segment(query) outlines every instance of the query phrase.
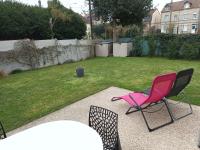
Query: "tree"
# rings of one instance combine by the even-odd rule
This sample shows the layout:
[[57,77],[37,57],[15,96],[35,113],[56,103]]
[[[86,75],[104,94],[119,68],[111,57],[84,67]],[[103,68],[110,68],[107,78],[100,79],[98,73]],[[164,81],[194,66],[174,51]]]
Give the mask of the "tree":
[[[1,9],[0,18],[0,40],[7,40],[26,39],[26,38],[38,40],[51,38],[53,34],[53,36],[58,39],[64,39],[75,38],[80,39],[84,36],[86,31],[86,27],[85,23],[80,15],[67,8],[60,4],[58,0],[55,2],[53,9],[48,8],[44,8],[36,6],[31,6],[23,4],[18,2],[12,1],[6,1],[0,1],[0,11]],[[52,18],[52,24],[50,27],[50,18]]]
[[[109,22],[112,24],[114,31],[116,25],[123,25],[123,26],[136,24],[141,26],[143,18],[146,16],[152,7],[152,0],[108,0],[92,0],[94,12],[96,17],[103,20],[105,22]],[[113,40],[115,40],[114,38],[113,36]],[[115,34],[115,32],[112,33]]]
[[61,21],[66,22],[68,19],[69,21],[70,16],[69,18],[69,14],[67,14],[65,10],[64,12],[63,9],[64,5],[63,7],[60,2],[58,0],[54,0],[50,2],[49,3],[48,7],[50,11],[51,17],[49,20],[49,24],[51,32],[51,38],[53,39],[55,35],[54,30],[54,26],[56,22],[60,19]]
[[60,2],[59,0],[52,0],[54,1],[50,1],[48,6],[51,13],[52,19],[52,29],[54,36],[58,39],[71,38],[75,38],[79,39],[83,38],[84,35],[85,37],[86,31],[86,25],[82,17],[78,14],[74,12],[70,9],[65,8]]

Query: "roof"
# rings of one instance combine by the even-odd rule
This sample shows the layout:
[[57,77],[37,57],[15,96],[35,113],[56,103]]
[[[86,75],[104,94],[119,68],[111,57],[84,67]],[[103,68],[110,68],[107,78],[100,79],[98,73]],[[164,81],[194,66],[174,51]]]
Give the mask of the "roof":
[[152,18],[153,13],[158,9],[151,9],[148,14],[143,20],[145,22],[150,22]]
[[189,9],[200,8],[200,0],[181,0],[183,1],[173,2],[171,6],[171,3],[167,3],[164,7],[162,11],[162,13],[170,11],[170,8],[169,10],[165,10],[166,7],[170,7],[168,8],[172,7],[172,11],[177,11],[184,10],[184,4],[188,2],[189,4],[190,2],[191,6]]

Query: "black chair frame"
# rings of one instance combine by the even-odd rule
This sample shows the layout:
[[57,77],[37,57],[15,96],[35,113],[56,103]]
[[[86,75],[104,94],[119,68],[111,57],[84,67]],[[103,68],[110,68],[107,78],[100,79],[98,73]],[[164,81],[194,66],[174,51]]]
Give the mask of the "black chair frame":
[[121,150],[121,146],[119,137],[118,132],[118,114],[107,109],[101,107],[95,106],[91,105],[93,106],[90,106],[89,119],[89,126],[96,130],[99,134],[101,137],[103,142],[104,150]]
[[[143,107],[139,106],[132,96],[129,93],[129,96],[133,101],[136,105],[137,106],[133,106],[129,108],[125,114],[128,115],[128,114],[140,111],[142,115],[146,125],[149,131],[150,132],[154,131],[158,129],[173,123],[174,121],[172,117],[172,115],[167,104],[166,100],[164,100],[164,99],[159,102],[155,103],[151,103],[146,106]],[[148,122],[144,112],[151,113],[155,113],[161,110],[162,110],[163,106],[166,106],[168,114],[169,114],[170,120],[170,121],[165,123],[153,128],[151,128]],[[144,111],[150,107],[152,107],[159,104],[163,104],[162,103],[164,104],[161,108],[155,111],[152,112]],[[116,101],[122,99],[120,98],[115,98],[115,97],[110,100],[112,101]]]
[[0,139],[5,139],[7,137],[6,134],[6,133],[2,124],[0,120],[0,132],[1,130],[0,135]]

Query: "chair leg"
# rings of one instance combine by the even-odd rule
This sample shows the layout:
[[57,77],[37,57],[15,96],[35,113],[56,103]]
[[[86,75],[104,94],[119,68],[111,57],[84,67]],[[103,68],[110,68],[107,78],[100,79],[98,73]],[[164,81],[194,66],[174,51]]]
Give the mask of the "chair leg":
[[140,110],[141,112],[147,127],[149,131],[150,132],[151,132],[158,129],[170,124],[174,122],[173,118],[172,117],[171,113],[168,107],[166,102],[165,101],[164,99],[163,101],[166,107],[170,117],[170,121],[166,123],[161,125],[154,128],[150,128],[150,127],[144,114],[143,109]]
[[[133,107],[135,106],[130,107],[125,114],[127,114],[128,116],[128,114],[140,111],[141,108],[143,110],[149,108],[147,107],[151,107],[157,104],[158,103],[154,104],[152,104],[152,103],[142,108],[138,107],[140,106]],[[131,111],[130,112],[131,109],[136,109]]]
[[[173,118],[173,120],[177,121],[178,120],[188,116],[189,114],[190,116],[193,112],[193,110],[191,104],[188,104],[190,109],[190,112],[184,115],[179,117],[175,117],[173,114],[171,108],[170,110],[170,106],[169,109],[171,114]],[[166,101],[168,106],[169,106],[169,105],[168,101]]]
[[[140,110],[134,107],[130,107],[125,114],[127,115],[131,113],[138,112]],[[133,110],[131,112],[131,109],[135,109]]]
[[120,139],[118,135],[117,147],[117,149],[115,150],[122,150],[120,140]]
[[116,101],[122,99],[118,97],[114,97],[110,100],[112,101]]
[[1,122],[0,123],[0,127],[3,133],[3,138],[7,138],[4,128]]

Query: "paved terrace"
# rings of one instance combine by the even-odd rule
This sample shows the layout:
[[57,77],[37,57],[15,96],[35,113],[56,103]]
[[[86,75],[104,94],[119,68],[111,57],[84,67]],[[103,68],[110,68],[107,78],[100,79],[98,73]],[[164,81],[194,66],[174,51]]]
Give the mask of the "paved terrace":
[[[90,105],[95,105],[103,107],[111,110],[119,114],[119,133],[121,144],[123,150],[199,150],[197,146],[198,141],[200,132],[200,107],[196,106],[193,106],[193,114],[172,124],[160,129],[150,133],[148,131],[140,112],[133,113],[125,116],[125,113],[128,108],[127,102],[121,101],[111,102],[110,99],[114,96],[119,96],[125,94],[131,91],[114,87],[109,88],[75,103],[60,110],[50,114],[44,117],[34,121],[28,124],[9,133],[8,132],[8,136],[37,125],[43,123],[51,121],[60,120],[75,120],[83,123],[88,124],[88,114]],[[152,124],[159,123],[167,120],[166,108],[162,112],[148,115],[152,122]],[[184,104],[177,107],[187,110]]]

